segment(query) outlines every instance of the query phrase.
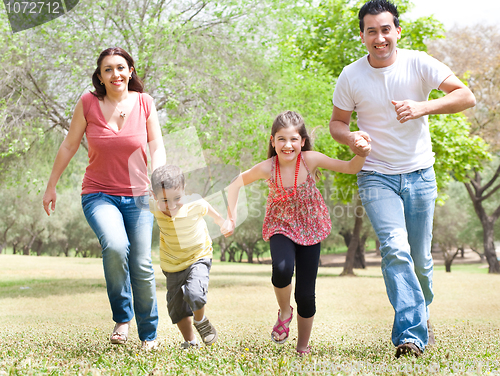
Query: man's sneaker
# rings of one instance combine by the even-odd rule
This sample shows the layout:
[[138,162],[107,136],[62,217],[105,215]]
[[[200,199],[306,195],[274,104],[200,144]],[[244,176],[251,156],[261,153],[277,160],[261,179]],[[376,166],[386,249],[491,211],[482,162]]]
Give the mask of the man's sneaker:
[[397,345],[396,358],[398,358],[401,356],[414,356],[418,358],[418,357],[422,355],[422,352],[418,346],[410,342],[406,342],[398,346]]
[[195,322],[194,325],[201,337],[205,345],[211,345],[217,341],[217,332],[214,326],[209,322],[208,318],[205,317],[205,320],[197,324]]

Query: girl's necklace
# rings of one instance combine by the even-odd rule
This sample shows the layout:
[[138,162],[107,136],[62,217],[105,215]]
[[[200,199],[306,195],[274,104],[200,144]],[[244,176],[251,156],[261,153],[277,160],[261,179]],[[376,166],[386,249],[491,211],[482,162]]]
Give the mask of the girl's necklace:
[[279,162],[278,155],[276,155],[275,179],[275,180],[278,190],[278,195],[279,193],[279,186],[277,183],[279,177],[279,182],[284,193],[283,195],[279,195],[279,196],[273,199],[273,202],[282,201],[286,200],[289,197],[296,195],[297,188],[298,172],[299,174],[300,165],[301,153],[299,153],[296,164],[294,184],[294,188],[293,193],[286,194],[286,191],[284,186],[283,186],[280,168]]

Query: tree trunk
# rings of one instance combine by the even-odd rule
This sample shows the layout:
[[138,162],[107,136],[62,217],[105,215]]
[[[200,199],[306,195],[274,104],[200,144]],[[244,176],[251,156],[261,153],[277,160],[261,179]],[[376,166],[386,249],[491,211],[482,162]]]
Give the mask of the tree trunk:
[[451,273],[451,265],[453,260],[451,260],[445,259],[445,271],[449,273],[450,271]]
[[16,255],[17,253],[17,246],[19,243],[20,242],[16,240],[12,242],[13,251],[13,255]]
[[472,247],[471,246],[471,250],[480,256],[480,261],[483,262],[485,257],[484,254],[480,253],[479,251]]
[[343,271],[339,276],[353,276],[355,275],[353,270],[356,252],[360,243],[360,235],[362,227],[363,221],[363,216],[364,212],[359,200],[358,199],[358,204],[355,210],[355,224],[351,239],[349,244],[345,262]]
[[460,248],[458,248],[456,252],[452,255],[451,251],[445,250],[447,251],[443,251],[443,255],[445,263],[445,268],[446,272],[451,272],[451,266],[453,261],[460,251]]
[[229,248],[232,243],[232,241],[228,243],[225,237],[223,237],[223,236],[219,238],[219,244],[221,251],[221,255],[220,260],[221,262],[225,262],[226,260],[226,250],[227,252]]
[[248,259],[247,262],[249,263],[253,263],[253,248],[254,244],[251,245],[246,247],[245,251],[246,251]]
[[43,243],[40,239],[36,239],[33,245],[33,251],[38,255],[36,256],[41,256],[41,254]]
[[483,234],[484,254],[486,258],[489,265],[489,273],[500,274],[500,265],[496,255],[496,252],[494,242],[494,222],[490,221],[486,221],[484,224],[482,221],[483,229]]
[[236,262],[235,259],[235,253],[237,253],[233,250],[229,249],[228,248],[229,258],[228,262]]
[[487,260],[489,267],[489,273],[500,274],[500,265],[496,255],[494,243],[494,225],[496,221],[500,216],[500,206],[494,210],[492,215],[488,216],[482,202],[484,201],[493,195],[496,191],[500,189],[500,184],[493,188],[487,194],[486,191],[492,187],[495,181],[500,175],[500,165],[496,172],[487,184],[481,186],[481,175],[477,172],[475,172],[475,176],[469,183],[465,183],[465,186],[473,203],[474,208],[483,228],[483,238],[484,254]]
[[0,246],[0,255],[3,251],[3,249],[7,247],[7,234],[10,228],[15,224],[15,220],[13,220],[6,228],[3,233],[2,239],[2,243]]
[[358,248],[357,246],[354,262],[354,268],[359,269],[364,269],[366,268],[365,255],[365,246],[368,235],[367,231],[361,238],[358,243]]

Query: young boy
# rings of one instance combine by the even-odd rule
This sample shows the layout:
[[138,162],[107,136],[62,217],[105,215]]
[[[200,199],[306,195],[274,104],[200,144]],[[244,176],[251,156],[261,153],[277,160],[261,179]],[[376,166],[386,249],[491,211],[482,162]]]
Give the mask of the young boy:
[[180,168],[172,165],[165,165],[156,169],[152,174],[151,181],[154,199],[150,199],[150,209],[156,218],[160,229],[160,264],[167,281],[167,308],[172,322],[177,325],[185,341],[181,346],[185,348],[198,345],[190,317],[194,315],[194,325],[206,345],[211,345],[217,341],[217,331],[204,314],[207,297],[210,270],[212,261],[212,242],[203,216],[207,214],[211,216],[219,227],[223,225],[224,219],[214,210],[210,204],[201,198],[190,202],[185,194],[185,178]]

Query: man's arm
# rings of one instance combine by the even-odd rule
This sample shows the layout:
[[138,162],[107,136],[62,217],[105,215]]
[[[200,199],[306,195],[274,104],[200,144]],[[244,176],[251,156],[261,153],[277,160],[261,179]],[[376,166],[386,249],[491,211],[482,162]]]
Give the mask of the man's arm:
[[435,114],[450,114],[460,112],[468,108],[475,106],[476,102],[474,95],[453,73],[440,84],[439,89],[447,94],[443,97],[429,101],[417,102],[411,100],[397,101],[391,101],[395,107],[395,111],[397,116],[397,120],[403,123],[409,120],[416,119],[426,115]]
[[362,146],[356,146],[359,145],[365,144],[357,142],[362,138],[368,142],[372,141],[367,133],[360,131],[351,132],[349,126],[352,111],[348,111],[342,110],[335,106],[334,105],[332,116],[329,125],[330,132],[333,138],[338,142],[349,146],[354,153],[362,157],[366,157],[370,151],[370,145]]

